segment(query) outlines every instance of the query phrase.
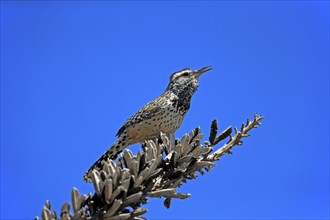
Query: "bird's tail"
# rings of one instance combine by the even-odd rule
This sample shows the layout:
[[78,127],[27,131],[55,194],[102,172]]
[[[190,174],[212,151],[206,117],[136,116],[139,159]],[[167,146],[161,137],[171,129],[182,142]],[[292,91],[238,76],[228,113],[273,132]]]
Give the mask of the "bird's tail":
[[91,182],[92,171],[96,169],[97,170],[101,170],[105,161],[109,160],[107,159],[111,159],[113,160],[117,158],[118,154],[120,154],[124,148],[128,146],[128,144],[125,140],[126,136],[125,134],[118,138],[118,139],[100,158],[86,171],[83,177],[83,179],[87,182]]

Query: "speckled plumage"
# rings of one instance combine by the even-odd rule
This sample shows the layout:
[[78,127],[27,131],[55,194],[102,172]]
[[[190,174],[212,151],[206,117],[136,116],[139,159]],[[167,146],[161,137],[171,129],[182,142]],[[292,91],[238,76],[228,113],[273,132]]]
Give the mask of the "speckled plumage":
[[198,87],[198,78],[205,72],[211,70],[211,67],[205,67],[198,70],[192,70],[188,68],[176,72],[171,75],[169,84],[163,94],[147,104],[127,120],[117,133],[118,139],[89,169],[84,175],[85,181],[90,181],[91,172],[95,169],[100,169],[103,163],[101,162],[109,159],[116,159],[117,155],[122,152],[123,149],[132,144],[137,143],[141,143],[147,140],[157,138],[161,132],[173,137],[174,137],[174,133],[180,126],[186,113],[189,109],[192,96]]

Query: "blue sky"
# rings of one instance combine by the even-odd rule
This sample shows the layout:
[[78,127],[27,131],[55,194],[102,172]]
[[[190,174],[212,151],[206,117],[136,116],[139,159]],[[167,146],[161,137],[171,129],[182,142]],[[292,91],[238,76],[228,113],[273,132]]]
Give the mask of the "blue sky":
[[265,116],[262,127],[252,131],[251,136],[244,141],[243,147],[236,147],[231,155],[224,156],[210,173],[186,184],[178,191],[191,193],[192,197],[186,200],[175,200],[169,210],[163,208],[161,199],[154,199],[146,206],[150,211],[144,216],[153,219],[192,219],[252,219],[329,219],[329,2],[325,1],[182,1],[142,2],[124,1],[23,2],[1,1],[1,219],[30,219],[39,214],[47,198],[58,213],[64,201],[70,201],[71,188],[75,186],[83,193],[92,192],[93,186],[82,181],[83,172],[115,141],[115,134],[127,118],[149,101],[161,94],[166,87],[171,73],[185,67],[199,68],[210,64],[215,68],[200,79],[200,87],[193,98],[191,108],[177,133],[179,137],[199,125],[208,137],[210,122],[217,117],[221,129],[231,125],[237,126],[257,112]]

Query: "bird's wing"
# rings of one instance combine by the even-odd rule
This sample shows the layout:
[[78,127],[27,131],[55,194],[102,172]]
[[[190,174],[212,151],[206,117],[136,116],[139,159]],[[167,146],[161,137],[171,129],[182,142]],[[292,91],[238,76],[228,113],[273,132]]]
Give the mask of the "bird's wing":
[[164,97],[159,97],[150,102],[142,108],[135,114],[128,119],[126,121],[123,126],[119,129],[116,135],[118,137],[130,126],[140,123],[142,121],[146,120],[163,113],[166,110],[164,109],[170,105],[168,99],[164,99]]

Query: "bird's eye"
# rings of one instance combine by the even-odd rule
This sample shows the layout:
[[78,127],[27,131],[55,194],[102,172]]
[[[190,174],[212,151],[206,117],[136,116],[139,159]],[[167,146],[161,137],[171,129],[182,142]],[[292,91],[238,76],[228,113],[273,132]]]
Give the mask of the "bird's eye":
[[189,76],[189,73],[187,72],[182,75],[184,76]]

